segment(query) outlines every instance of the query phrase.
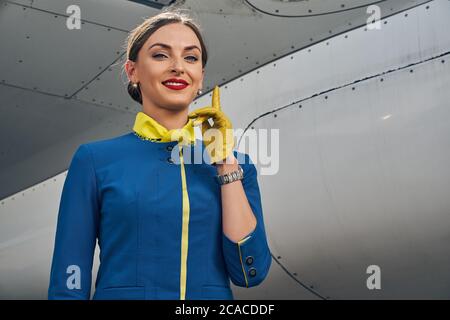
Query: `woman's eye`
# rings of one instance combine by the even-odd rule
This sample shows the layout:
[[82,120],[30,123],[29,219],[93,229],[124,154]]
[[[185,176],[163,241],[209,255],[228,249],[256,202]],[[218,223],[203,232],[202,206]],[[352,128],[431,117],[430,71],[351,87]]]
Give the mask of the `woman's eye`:
[[156,58],[157,57],[164,56],[165,58],[165,55],[161,54],[156,54],[152,56]]
[[[153,57],[155,58],[166,57],[166,55],[162,54],[158,53],[160,54],[154,54]],[[193,56],[189,56],[187,57],[186,58],[186,59],[190,59],[192,61],[197,61],[198,59],[197,57]]]

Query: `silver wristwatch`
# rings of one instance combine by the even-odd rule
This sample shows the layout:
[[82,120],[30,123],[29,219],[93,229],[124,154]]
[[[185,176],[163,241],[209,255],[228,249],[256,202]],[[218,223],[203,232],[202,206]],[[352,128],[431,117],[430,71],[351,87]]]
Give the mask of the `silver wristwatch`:
[[223,175],[216,175],[215,177],[218,184],[221,185],[227,184],[238,180],[242,180],[244,176],[242,167],[239,165],[237,171],[230,172]]

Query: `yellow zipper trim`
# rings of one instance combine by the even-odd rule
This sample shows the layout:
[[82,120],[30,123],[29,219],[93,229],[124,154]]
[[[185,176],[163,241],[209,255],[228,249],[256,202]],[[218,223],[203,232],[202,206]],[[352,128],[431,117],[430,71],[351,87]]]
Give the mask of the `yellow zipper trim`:
[[247,289],[248,287],[248,282],[245,271],[243,264],[241,251],[240,249],[240,245],[250,238],[252,236],[249,236],[239,241],[238,242],[238,248],[240,260],[241,265],[245,281],[246,285]]
[[182,206],[182,224],[181,247],[181,261],[180,284],[180,300],[185,300],[186,288],[187,265],[188,243],[189,219],[190,212],[189,199],[187,191],[186,178],[182,148],[179,144],[180,150],[180,157],[182,185],[182,193],[183,197]]

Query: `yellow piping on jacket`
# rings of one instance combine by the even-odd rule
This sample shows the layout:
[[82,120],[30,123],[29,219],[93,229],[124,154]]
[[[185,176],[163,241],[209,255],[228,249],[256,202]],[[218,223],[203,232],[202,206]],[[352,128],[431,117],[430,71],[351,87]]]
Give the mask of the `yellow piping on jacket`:
[[182,215],[182,225],[181,248],[181,260],[180,283],[180,300],[185,300],[186,286],[187,259],[188,249],[189,217],[190,219],[190,207],[188,194],[187,189],[186,179],[183,155],[182,148],[180,145],[180,165],[181,169],[182,189],[182,195],[183,199],[182,204],[183,204]]
[[238,248],[240,260],[241,265],[243,273],[244,278],[245,280],[246,286],[248,289],[248,282],[245,271],[243,264],[241,251],[240,249],[240,245],[241,245],[251,237],[252,236],[247,236],[247,237],[239,241],[238,242]]

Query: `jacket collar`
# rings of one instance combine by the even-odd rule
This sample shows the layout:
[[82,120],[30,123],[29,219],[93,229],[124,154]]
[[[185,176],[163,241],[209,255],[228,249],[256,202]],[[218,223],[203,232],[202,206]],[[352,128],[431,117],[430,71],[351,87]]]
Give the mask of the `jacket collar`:
[[182,129],[174,129],[168,130],[154,119],[150,116],[142,112],[138,112],[136,116],[135,122],[133,127],[133,131],[142,138],[155,142],[166,142],[177,141],[181,144],[191,144],[195,145],[195,137],[193,123],[193,119],[189,119]]

